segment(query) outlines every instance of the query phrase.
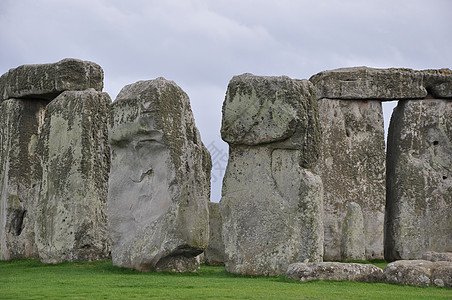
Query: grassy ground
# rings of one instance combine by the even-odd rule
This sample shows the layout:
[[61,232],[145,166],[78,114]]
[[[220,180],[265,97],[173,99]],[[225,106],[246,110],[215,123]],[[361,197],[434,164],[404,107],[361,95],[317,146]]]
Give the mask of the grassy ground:
[[[346,282],[315,282],[303,283],[287,279],[283,276],[277,277],[250,277],[233,275],[226,273],[224,267],[202,266],[198,272],[177,274],[173,273],[141,273],[136,271],[113,266],[110,261],[106,261],[87,263],[66,263],[55,265],[49,265],[43,264],[36,260],[0,261],[0,299],[159,299],[340,299],[452,299],[452,289],[442,288],[422,288],[392,285],[380,283],[373,284]],[[386,263],[379,262],[380,267]]]

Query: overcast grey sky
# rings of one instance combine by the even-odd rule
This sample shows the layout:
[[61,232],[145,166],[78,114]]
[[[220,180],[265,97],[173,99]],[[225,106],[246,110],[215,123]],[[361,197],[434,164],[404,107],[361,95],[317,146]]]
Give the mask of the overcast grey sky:
[[[401,67],[417,69],[452,67],[452,0],[392,0],[370,1],[332,0],[300,1],[276,0],[272,1],[222,0],[203,1],[85,0],[0,0],[0,74],[23,64],[55,62],[67,57],[93,61],[101,65],[105,73],[105,90],[114,99],[124,85],[141,80],[153,79],[161,76],[173,80],[187,92],[190,97],[195,119],[205,145],[214,145],[226,154],[227,146],[219,137],[222,104],[227,85],[232,76],[247,72],[259,75],[287,75],[293,78],[307,78],[320,71],[342,67],[363,65],[376,68]],[[219,201],[221,193],[221,170],[227,165],[218,158],[213,170],[212,201]],[[389,117],[393,105],[387,104],[385,108],[385,119]]]

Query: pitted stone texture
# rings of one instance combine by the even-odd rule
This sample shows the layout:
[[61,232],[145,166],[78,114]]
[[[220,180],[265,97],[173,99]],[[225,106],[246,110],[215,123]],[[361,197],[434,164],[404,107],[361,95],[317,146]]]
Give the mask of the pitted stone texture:
[[424,76],[424,86],[428,92],[432,97],[440,98],[444,98],[451,99],[452,97],[452,70],[443,68],[443,69],[424,70],[420,72],[422,72]]
[[201,141],[200,135],[195,125],[187,94],[173,82],[161,78],[138,82],[124,87],[111,107],[110,139],[112,152],[112,162],[109,185],[108,211],[113,263],[119,266],[134,268],[141,271],[158,270],[187,271],[194,270],[199,267],[199,260],[194,258],[208,246],[209,232],[208,204],[210,196],[210,179],[211,161],[209,153]]
[[438,262],[434,262],[423,260],[399,260],[401,261],[396,261],[389,264],[385,267],[383,276],[385,282],[390,283],[423,287],[426,286],[452,287],[452,262],[448,262],[442,261]]
[[440,287],[452,287],[452,262],[448,261],[437,261],[439,262],[434,262],[434,266],[432,272],[432,285]]
[[10,98],[30,98],[51,100],[64,91],[69,90],[84,90],[92,88],[98,91],[102,91],[103,85],[103,71],[100,66],[92,62],[73,59],[65,59],[55,63],[47,64],[23,65],[9,71],[0,77],[0,101]]
[[383,117],[381,103],[377,101],[361,101],[321,99],[319,103],[320,116],[323,138],[321,158],[315,170],[321,175],[324,187],[324,208],[325,248],[324,259],[331,260],[338,260],[342,259],[340,251],[343,231],[342,227],[347,209],[347,203],[354,202],[360,205],[363,214],[364,228],[365,258],[370,259],[383,258],[383,233],[385,194],[385,153]]
[[417,71],[409,69],[377,69],[365,67],[355,67],[351,68],[343,68],[321,72],[311,77],[310,80],[318,88],[318,98],[341,99],[351,99],[380,100],[384,101],[410,99],[423,99],[429,94],[434,97],[441,98],[452,98],[452,71],[448,69],[431,70]]
[[446,252],[452,252],[452,113],[452,101],[431,99],[427,100],[400,101],[394,111],[391,120],[388,137],[387,166],[387,193],[385,223],[385,259],[391,261],[401,259],[420,259],[425,251]]
[[[303,157],[313,157],[317,158],[318,148],[320,144],[320,133],[318,125],[318,114],[315,90],[314,86],[307,80],[295,80],[285,76],[275,77],[256,76],[251,74],[244,74],[232,78],[228,86],[226,98],[223,104],[223,113],[221,133],[223,140],[232,145],[256,145],[285,140],[291,137],[292,147],[296,147],[303,152]],[[306,163],[310,167],[311,161]]]
[[348,263],[330,262],[320,262],[316,263],[294,263],[289,266],[286,272],[286,276],[292,279],[304,282],[315,280],[351,281],[364,282],[378,282],[382,280],[383,274],[383,270],[373,265],[369,264]]
[[320,177],[300,167],[300,150],[274,149],[266,147],[245,148],[231,147],[229,151],[229,159],[223,183],[222,198],[220,202],[220,210],[223,222],[223,235],[225,247],[225,264],[228,272],[245,274],[262,275],[276,275],[284,273],[289,264],[298,261],[321,261],[323,252],[322,201],[322,183]]
[[452,262],[452,252],[441,252],[427,251],[422,255],[422,259],[425,260],[436,262],[437,261],[447,261]]
[[0,213],[1,259],[6,260],[20,258],[38,258],[38,253],[35,242],[34,225],[36,214],[36,203],[42,176],[40,161],[36,151],[39,133],[43,123],[46,101],[10,99],[2,102],[0,109],[0,136],[1,150],[0,163],[1,167],[0,176]]
[[284,273],[289,264],[299,261],[321,261],[323,252],[323,192],[321,178],[311,171],[319,156],[321,139],[317,98],[312,84],[305,80],[293,80],[287,77],[261,77],[248,74],[233,77],[229,85],[223,107],[222,138],[229,143],[229,159],[223,182],[222,197],[219,205],[223,223],[223,240],[225,247],[225,263],[227,272],[258,275],[276,275]]
[[37,206],[37,215],[35,227],[37,245],[41,261],[49,263],[57,263],[63,261],[88,260],[104,259],[109,257],[109,249],[107,225],[106,205],[108,188],[108,177],[110,162],[110,150],[108,142],[107,122],[108,118],[108,108],[111,101],[109,95],[91,89],[84,91],[66,91],[53,100],[46,108],[45,119],[38,146],[42,167],[42,185]]
[[343,260],[365,260],[365,244],[364,227],[363,216],[361,208],[359,204],[350,201],[347,205],[347,212],[344,221],[342,231],[341,256]]
[[222,235],[222,220],[221,215],[219,209],[219,203],[209,202],[208,206],[209,208],[209,232],[210,230],[209,244],[205,252],[205,263],[208,265],[224,265],[224,245]]

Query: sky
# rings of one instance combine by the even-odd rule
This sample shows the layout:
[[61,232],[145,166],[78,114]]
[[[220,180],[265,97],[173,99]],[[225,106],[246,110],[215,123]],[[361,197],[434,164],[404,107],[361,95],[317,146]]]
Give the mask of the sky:
[[[321,71],[343,67],[364,66],[379,68],[400,67],[416,69],[452,68],[452,0],[311,0],[273,0],[252,1],[248,0],[182,0],[176,1],[126,0],[0,0],[0,75],[20,65],[56,62],[64,58],[75,58],[97,62],[105,72],[104,89],[114,101],[122,87],[140,80],[150,80],[161,76],[174,81],[189,95],[196,123],[204,143],[212,153],[213,160],[211,201],[220,201],[222,177],[226,166],[228,146],[220,137],[221,109],[228,83],[232,76],[247,73],[273,76],[286,75],[293,78],[306,79]],[[383,107],[386,128],[395,103],[385,103]]]

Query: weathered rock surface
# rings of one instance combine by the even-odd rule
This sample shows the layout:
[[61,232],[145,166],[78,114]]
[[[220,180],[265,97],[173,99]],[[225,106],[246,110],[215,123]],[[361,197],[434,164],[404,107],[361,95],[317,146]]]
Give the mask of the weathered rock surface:
[[210,233],[208,246],[204,253],[204,257],[206,265],[224,265],[224,245],[222,237],[222,220],[221,215],[219,209],[219,203],[210,202],[208,203],[209,211],[209,229]]
[[359,204],[350,201],[347,205],[347,212],[344,221],[342,231],[341,256],[343,260],[365,260],[365,252],[364,227],[363,216],[361,208]]
[[41,260],[50,263],[55,263],[63,261],[104,259],[109,257],[109,249],[107,225],[106,205],[108,188],[108,177],[110,161],[110,149],[108,143],[107,121],[108,117],[108,108],[111,101],[109,95],[91,89],[84,91],[65,91],[46,106],[45,119],[40,138],[38,148],[41,157],[42,171],[42,184],[37,207],[37,214],[35,226],[36,242]]
[[438,261],[448,261],[452,262],[452,252],[442,252],[426,251],[422,256],[422,260],[426,260],[435,262]]
[[393,100],[416,99],[423,99],[429,94],[437,98],[452,98],[452,71],[448,69],[416,71],[409,69],[377,69],[365,67],[352,67],[321,72],[311,77],[310,81],[314,83],[318,89],[318,94],[319,98],[339,99],[352,99],[379,100],[386,101]]
[[[223,112],[221,132],[222,139],[232,145],[255,145],[275,142],[290,139],[286,147],[303,150],[303,159],[317,160],[320,143],[320,129],[318,125],[318,114],[317,101],[315,101],[315,90],[308,80],[293,80],[286,76],[274,77],[257,76],[250,74],[244,74],[239,76],[234,76],[229,83],[225,101],[223,105]],[[310,166],[313,162],[303,161],[306,167]]]
[[452,287],[452,262],[448,262],[442,261],[438,262],[434,262],[423,260],[402,260],[389,263],[384,270],[384,281],[390,283],[415,286],[429,286]]
[[392,116],[388,137],[387,166],[387,191],[385,225],[385,259],[389,261],[401,259],[420,259],[425,251],[452,252],[452,121],[452,101],[430,99],[428,100],[400,101]]
[[34,225],[36,214],[36,203],[41,181],[41,167],[39,157],[36,152],[37,143],[43,122],[46,102],[37,100],[28,100],[10,99],[2,102],[0,109],[0,164],[1,168],[0,175],[0,223],[1,259],[5,260],[19,258],[38,258],[38,252],[35,243]]
[[223,107],[222,138],[229,143],[229,159],[223,182],[222,197],[220,203],[226,268],[228,272],[261,275],[275,275],[284,273],[289,264],[298,261],[321,261],[323,252],[322,200],[323,194],[321,178],[310,170],[317,161],[320,147],[320,133],[316,95],[313,87],[307,80],[293,80],[287,77],[260,77],[249,74],[233,77],[229,85]]
[[431,278],[433,285],[441,287],[452,287],[452,262],[448,261],[437,261],[439,262],[434,262],[434,266],[432,272],[432,276]]
[[100,66],[92,62],[73,59],[64,59],[57,63],[29,65],[23,65],[9,71],[0,77],[0,101],[12,98],[30,98],[51,100],[64,91],[69,90],[85,90],[91,88],[101,92],[103,85],[103,71]]
[[199,261],[196,257],[207,247],[209,236],[208,204],[210,196],[210,179],[211,161],[209,153],[201,141],[200,135],[195,125],[188,97],[184,91],[173,82],[160,78],[154,80],[138,82],[124,87],[112,105],[111,111],[110,138],[112,154],[112,161],[109,185],[108,212],[113,264],[143,271],[156,270],[189,271],[199,267]]
[[348,263],[330,262],[319,262],[317,263],[294,263],[289,266],[286,272],[286,276],[292,279],[305,282],[315,280],[351,281],[364,282],[377,282],[382,280],[383,274],[383,270],[371,264]]
[[341,252],[341,241],[343,237],[343,225],[347,209],[347,203],[354,202],[360,205],[362,211],[364,223],[364,235],[362,239],[365,244],[365,257],[368,259],[383,258],[383,233],[385,194],[385,153],[383,117],[381,103],[377,101],[363,101],[319,99],[320,119],[323,137],[321,157],[315,170],[321,175],[324,187],[324,208],[325,248],[324,259],[333,260],[342,259]]

